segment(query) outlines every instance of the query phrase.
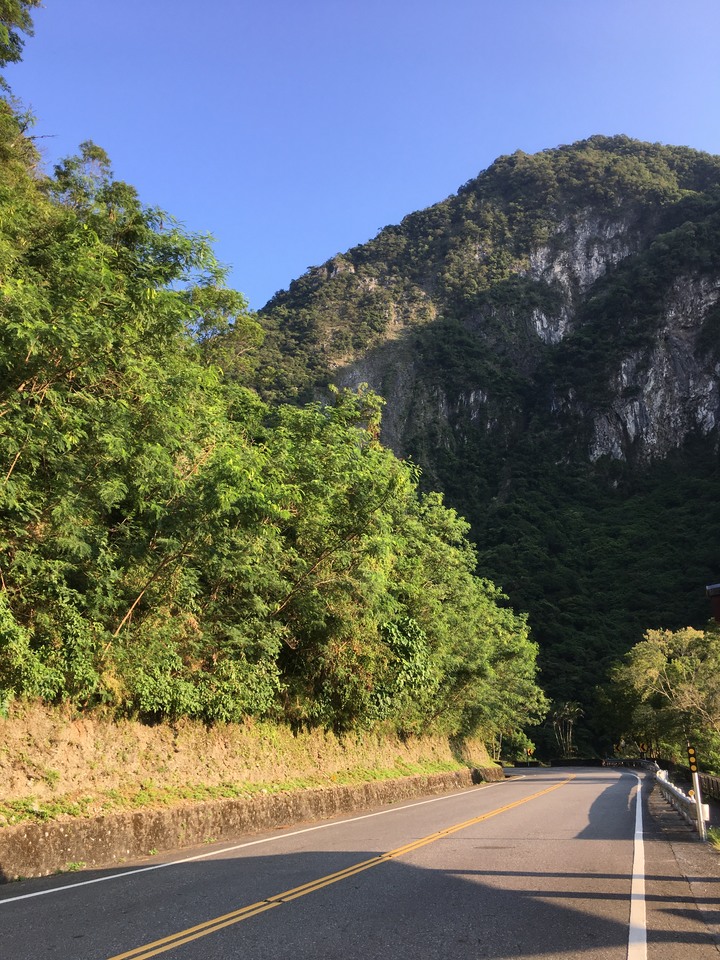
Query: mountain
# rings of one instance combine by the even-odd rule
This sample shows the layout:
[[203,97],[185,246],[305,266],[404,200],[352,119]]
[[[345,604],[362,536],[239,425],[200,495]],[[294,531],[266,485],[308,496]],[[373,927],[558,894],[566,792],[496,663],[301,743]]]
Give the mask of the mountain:
[[718,465],[720,350],[720,158],[682,147],[643,143],[624,136],[598,137],[536,154],[504,156],[445,200],[380,231],[376,238],[313,268],[272,299],[259,314],[267,337],[256,386],[269,399],[300,402],[322,395],[330,382],[347,387],[366,382],[386,400],[381,440],[420,466],[426,486],[444,491],[447,502],[468,518],[479,550],[479,572],[502,586],[514,607],[527,611],[541,649],[542,679],[552,697],[585,703],[596,737],[604,734],[593,691],[606,678],[607,668],[650,628],[703,624],[709,615],[703,587],[720,575],[720,491]]

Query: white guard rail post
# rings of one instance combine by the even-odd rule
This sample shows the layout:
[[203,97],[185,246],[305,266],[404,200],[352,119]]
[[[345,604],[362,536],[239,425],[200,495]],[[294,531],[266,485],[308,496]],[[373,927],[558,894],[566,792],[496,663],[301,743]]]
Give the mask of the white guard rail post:
[[[707,804],[699,804],[699,810],[695,799],[687,795],[669,781],[667,771],[658,769],[656,773],[656,779],[664,796],[689,822],[695,826],[701,837],[705,837],[705,825],[709,820],[709,808]],[[698,812],[700,812],[702,819],[698,822]]]

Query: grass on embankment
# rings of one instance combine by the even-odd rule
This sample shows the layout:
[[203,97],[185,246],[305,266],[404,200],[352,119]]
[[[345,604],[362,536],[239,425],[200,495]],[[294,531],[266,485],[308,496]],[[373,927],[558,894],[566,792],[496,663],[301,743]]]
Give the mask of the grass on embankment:
[[341,737],[322,730],[293,733],[288,727],[250,721],[241,725],[220,725],[210,728],[191,721],[151,726],[128,720],[116,722],[98,715],[78,715],[64,709],[26,703],[11,705],[8,716],[0,721],[0,828],[21,822],[94,816],[114,811],[197,802],[365,782],[493,765],[481,741],[470,741],[459,747],[440,736],[402,738],[387,730]]

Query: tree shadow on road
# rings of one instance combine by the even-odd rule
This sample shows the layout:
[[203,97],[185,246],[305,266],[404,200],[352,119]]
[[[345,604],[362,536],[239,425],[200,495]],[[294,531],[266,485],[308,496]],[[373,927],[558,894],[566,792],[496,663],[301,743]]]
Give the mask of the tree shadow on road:
[[[263,856],[235,855],[143,872],[100,871],[10,885],[0,900],[0,956],[20,960],[43,957],[59,960],[103,960],[168,937],[223,916],[227,925],[201,935],[158,955],[187,960],[243,957],[252,960],[396,960],[455,957],[503,960],[559,956],[624,958],[628,939],[629,877],[590,871],[574,873],[482,869],[482,849],[471,841],[452,850],[452,866],[412,864],[405,859],[380,860],[383,851],[369,849],[326,853],[304,852]],[[653,932],[653,941],[676,945],[679,957],[692,945],[695,960],[716,949],[703,924],[693,923],[691,906],[671,895],[659,899],[668,910],[684,913],[681,934],[668,927]],[[66,887],[58,893],[17,899],[58,885]],[[256,904],[258,913],[241,920],[243,908]],[[352,867],[370,861],[364,869],[354,872]]]

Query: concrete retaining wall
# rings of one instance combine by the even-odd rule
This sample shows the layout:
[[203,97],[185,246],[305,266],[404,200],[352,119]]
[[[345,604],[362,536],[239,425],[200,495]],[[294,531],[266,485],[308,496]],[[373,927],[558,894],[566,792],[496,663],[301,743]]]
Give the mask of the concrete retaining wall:
[[94,818],[21,824],[0,829],[0,882],[46,875],[66,870],[70,864],[96,868],[149,856],[150,852],[169,851],[213,841],[232,841],[243,835],[333,817],[376,806],[405,800],[426,794],[438,794],[469,787],[484,780],[502,780],[504,775],[499,767],[372,782],[360,785],[306,790],[290,793],[257,796],[247,799],[227,799],[156,809],[106,815]]

